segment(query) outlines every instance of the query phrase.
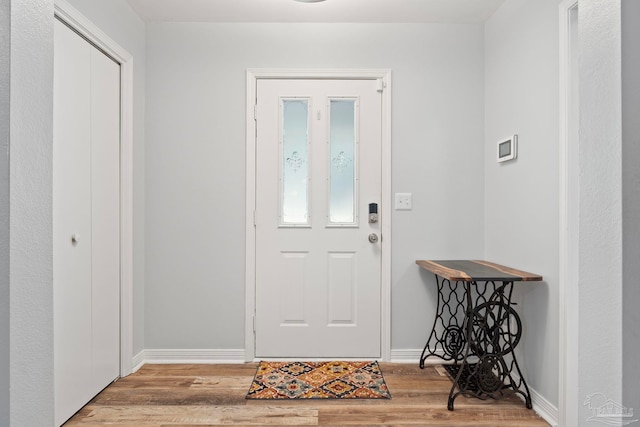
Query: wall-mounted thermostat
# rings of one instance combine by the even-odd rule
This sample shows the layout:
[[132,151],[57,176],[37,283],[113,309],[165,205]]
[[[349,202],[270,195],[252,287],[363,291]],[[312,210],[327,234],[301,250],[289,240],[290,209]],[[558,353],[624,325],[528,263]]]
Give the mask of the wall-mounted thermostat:
[[514,135],[509,138],[505,140],[498,142],[497,147],[497,161],[502,162],[515,159],[517,156],[517,135]]

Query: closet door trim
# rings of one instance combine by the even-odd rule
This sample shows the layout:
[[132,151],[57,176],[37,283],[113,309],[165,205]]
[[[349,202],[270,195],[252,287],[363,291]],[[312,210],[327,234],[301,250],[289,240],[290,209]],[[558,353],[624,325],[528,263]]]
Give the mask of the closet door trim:
[[133,244],[133,202],[132,198],[133,180],[132,166],[133,160],[133,57],[106,34],[85,17],[65,0],[55,0],[54,10],[55,16],[120,64],[121,91],[120,102],[120,121],[121,125],[120,138],[120,249],[120,376],[123,377],[133,372]]

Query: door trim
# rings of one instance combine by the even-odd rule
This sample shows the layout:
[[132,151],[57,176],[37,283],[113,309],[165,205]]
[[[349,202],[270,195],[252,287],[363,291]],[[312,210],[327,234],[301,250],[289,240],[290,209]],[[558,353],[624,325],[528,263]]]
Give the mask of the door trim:
[[54,15],[63,22],[120,64],[120,121],[121,125],[120,136],[120,376],[124,377],[132,372],[133,364],[133,255],[133,200],[132,196],[133,182],[133,173],[132,169],[133,155],[133,57],[125,50],[65,0],[55,0],[54,9]]
[[391,70],[385,69],[324,69],[318,70],[308,69],[248,69],[246,76],[246,173],[245,261],[245,362],[253,361],[255,357],[255,333],[256,287],[256,236],[254,224],[254,214],[256,207],[256,124],[254,115],[257,96],[257,79],[308,79],[379,80],[382,92],[382,124],[381,135],[382,139],[381,168],[382,175],[381,216],[387,220],[381,222],[381,361],[390,361],[391,355],[391,199]]
[[559,35],[560,91],[559,95],[560,103],[559,131],[560,203],[560,256],[559,321],[560,325],[559,336],[559,380],[558,425],[570,427],[578,426],[578,338],[579,334],[577,264],[578,244],[574,235],[570,232],[569,224],[576,221],[575,214],[579,209],[574,196],[579,192],[577,171],[569,165],[575,162],[578,147],[572,146],[576,143],[571,136],[573,130],[570,118],[571,109],[576,107],[571,95],[572,70],[571,59],[573,49],[577,49],[571,35],[575,29],[571,19],[572,15],[577,13],[578,0],[563,0],[559,6]]

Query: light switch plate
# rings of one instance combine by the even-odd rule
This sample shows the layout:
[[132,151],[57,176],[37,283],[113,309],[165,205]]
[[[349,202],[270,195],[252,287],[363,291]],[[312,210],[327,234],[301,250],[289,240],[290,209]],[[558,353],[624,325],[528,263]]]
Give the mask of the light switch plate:
[[410,193],[395,193],[395,210],[411,210],[412,208],[412,194]]

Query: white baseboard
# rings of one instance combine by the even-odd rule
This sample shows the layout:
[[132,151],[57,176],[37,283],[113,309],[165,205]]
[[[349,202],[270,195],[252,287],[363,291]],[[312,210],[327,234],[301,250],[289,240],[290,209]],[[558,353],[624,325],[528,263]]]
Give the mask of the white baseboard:
[[145,350],[142,350],[137,354],[133,357],[131,365],[133,366],[131,373],[134,373],[138,371],[142,366],[145,362],[144,358],[145,354]]
[[245,363],[245,349],[147,349],[143,350],[142,363],[157,364],[179,364],[183,363],[202,364]]
[[[245,363],[245,349],[147,349],[141,351],[133,357],[132,364],[133,367],[132,372],[136,372],[143,364],[148,363],[158,364],[165,363],[169,364],[188,363]],[[422,349],[391,349],[391,363],[419,363],[420,357],[422,353]],[[425,364],[443,364],[442,360],[436,357],[426,359]]]
[[[135,355],[132,361],[133,368],[132,372],[136,372],[140,367],[146,363],[158,364],[201,363],[207,364],[224,363],[245,363],[245,349],[146,349]],[[398,349],[396,350],[391,350],[391,362],[396,363],[418,363],[423,349]],[[426,360],[425,364],[441,364],[443,361],[435,357]]]
[[553,427],[558,427],[558,408],[553,405],[533,388],[529,387],[531,395],[533,410],[539,415],[548,423]]
[[[528,386],[531,397],[532,406],[534,411],[548,423],[553,427],[558,427],[558,409],[532,387]],[[515,381],[518,382],[520,378],[516,371],[511,375],[513,375]],[[516,395],[524,401],[524,397],[519,394]]]

